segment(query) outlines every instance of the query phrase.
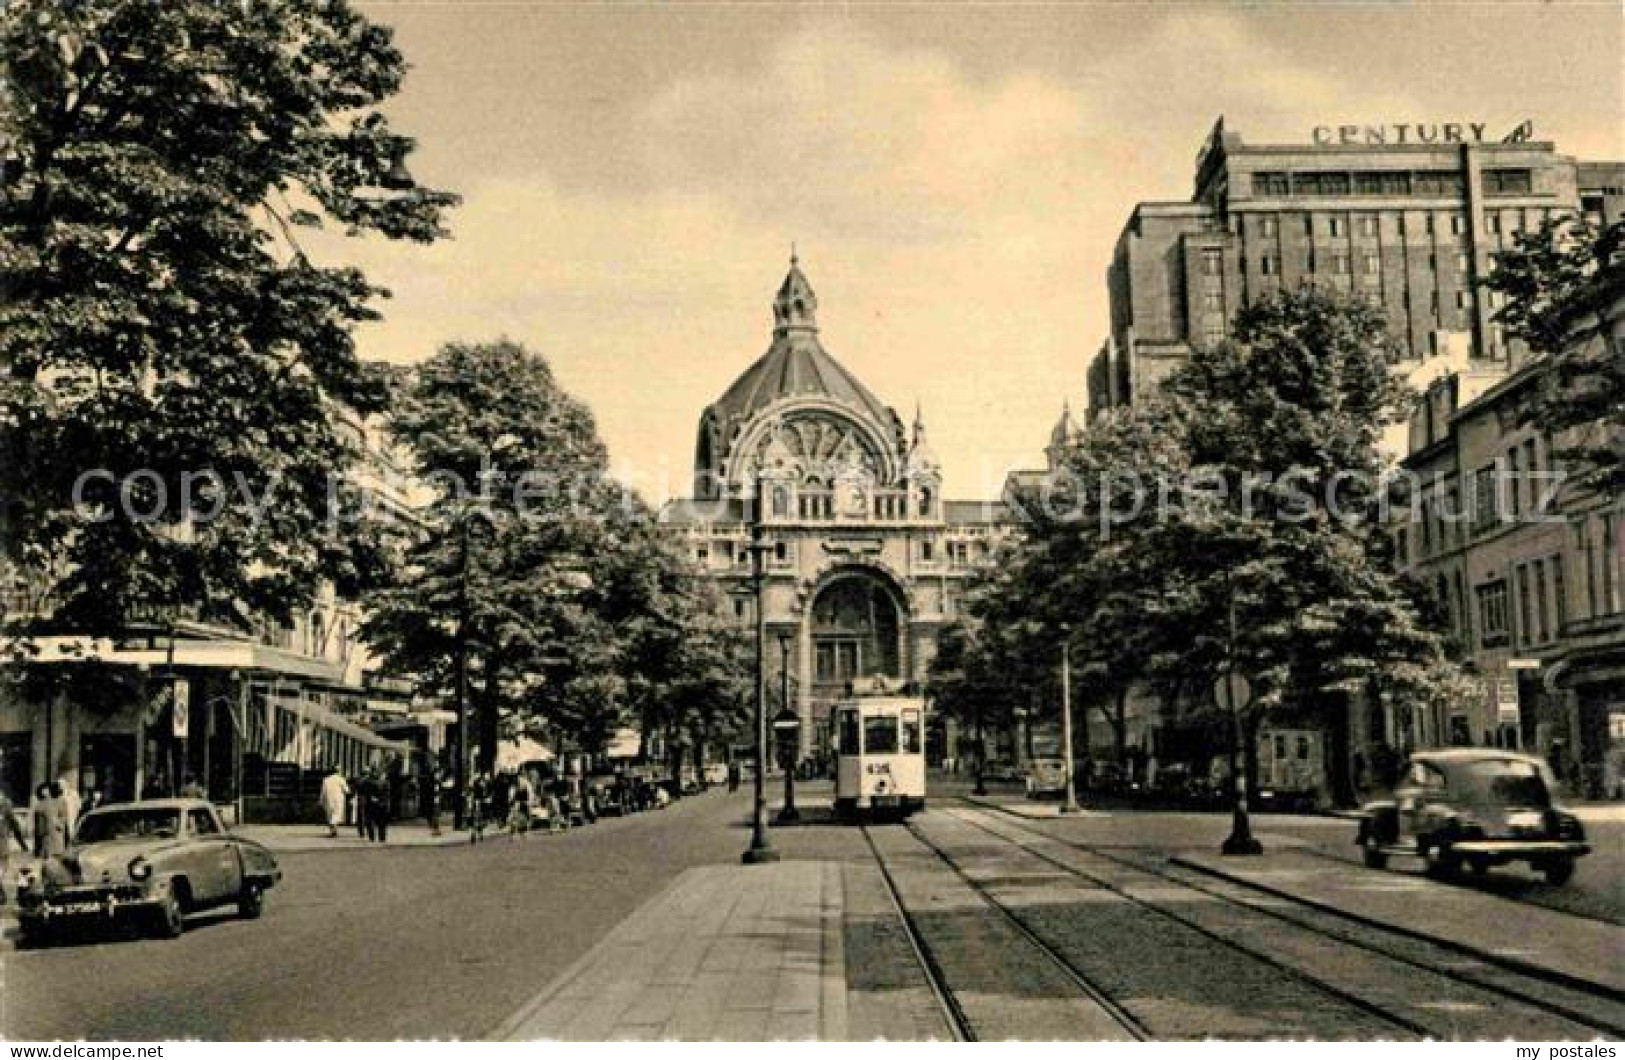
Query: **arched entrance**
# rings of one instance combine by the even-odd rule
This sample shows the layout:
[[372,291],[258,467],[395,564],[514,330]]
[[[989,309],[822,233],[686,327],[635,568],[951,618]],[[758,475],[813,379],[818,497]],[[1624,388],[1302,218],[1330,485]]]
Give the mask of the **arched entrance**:
[[884,579],[871,571],[851,570],[834,575],[814,596],[808,617],[813,691],[817,699],[837,698],[845,693],[847,683],[859,678],[877,676],[899,678],[903,669],[901,633],[904,627],[904,608],[893,587]]

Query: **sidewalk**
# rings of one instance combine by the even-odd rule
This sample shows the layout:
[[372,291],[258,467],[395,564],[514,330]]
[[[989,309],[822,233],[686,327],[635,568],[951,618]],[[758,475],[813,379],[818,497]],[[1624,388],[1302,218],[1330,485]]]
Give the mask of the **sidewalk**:
[[[249,824],[232,829],[233,833],[263,844],[274,852],[351,851],[362,849],[413,847],[439,847],[470,844],[467,831],[453,831],[447,823],[438,837],[433,835],[421,820],[389,824],[387,844],[369,842],[359,837],[353,825],[340,826],[338,837],[329,837],[326,825],[312,824],[285,825]],[[486,840],[504,837],[500,830],[487,828]],[[545,837],[545,829],[537,837]]]
[[1617,993],[1625,993],[1625,965],[1618,958],[1625,944],[1625,928],[1463,888],[1450,888],[1448,902],[1418,901],[1420,894],[1439,890],[1439,885],[1423,878],[1328,861],[1303,850],[1272,850],[1259,858],[1229,859],[1206,853],[1176,854],[1172,862],[1288,899],[1298,901],[1398,932],[1435,941],[1483,959],[1542,974],[1597,984]]
[[491,1036],[499,1040],[841,1040],[847,1036],[847,1019],[841,866],[829,861],[788,861],[764,866],[718,865],[686,870],[664,891],[626,919]]

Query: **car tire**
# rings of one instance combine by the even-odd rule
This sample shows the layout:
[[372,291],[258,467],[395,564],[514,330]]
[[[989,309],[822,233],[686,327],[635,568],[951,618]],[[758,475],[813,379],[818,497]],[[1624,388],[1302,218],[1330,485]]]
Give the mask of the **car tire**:
[[1459,856],[1450,851],[1449,847],[1443,844],[1436,844],[1427,848],[1424,854],[1427,875],[1436,879],[1447,879],[1456,875],[1461,865]]
[[1487,858],[1481,857],[1468,858],[1467,864],[1472,874],[1476,877],[1483,877],[1488,875],[1491,867],[1491,863]]
[[178,938],[185,930],[184,911],[180,896],[174,886],[165,889],[163,898],[154,916],[152,930],[155,937],[167,939]]
[[1547,861],[1541,866],[1541,870],[1547,883],[1553,886],[1561,886],[1567,883],[1572,877],[1575,870],[1575,862],[1573,858],[1564,857]]
[[1362,862],[1368,868],[1378,870],[1386,869],[1388,862],[1388,856],[1375,836],[1367,836],[1362,845]]
[[245,882],[243,889],[239,897],[238,906],[238,912],[241,919],[258,919],[262,915],[264,907],[264,889],[258,882]]

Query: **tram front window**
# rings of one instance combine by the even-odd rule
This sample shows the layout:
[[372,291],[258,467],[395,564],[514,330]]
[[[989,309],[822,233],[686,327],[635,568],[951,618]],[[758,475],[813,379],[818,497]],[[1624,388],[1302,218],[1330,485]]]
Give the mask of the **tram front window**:
[[865,754],[892,754],[898,751],[898,719],[894,716],[882,716],[869,716],[864,719],[864,745],[863,750]]
[[912,709],[902,711],[902,748],[904,753],[917,754],[921,752],[921,734],[920,711]]
[[852,755],[860,753],[859,741],[858,712],[854,710],[842,710],[839,716],[839,727],[837,737],[838,751],[842,754]]

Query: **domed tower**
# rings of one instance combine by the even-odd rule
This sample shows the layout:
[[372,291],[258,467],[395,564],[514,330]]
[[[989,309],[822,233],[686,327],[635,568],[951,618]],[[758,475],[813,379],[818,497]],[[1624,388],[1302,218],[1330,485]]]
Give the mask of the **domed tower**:
[[[842,490],[845,507],[855,514],[862,486],[901,487],[907,454],[907,440],[899,417],[822,347],[817,329],[817,296],[794,256],[772,303],[773,329],[770,345],[701,416],[695,454],[694,497],[704,500],[753,497],[763,475],[795,485],[798,493],[807,493],[815,510],[834,503],[834,493]],[[786,509],[801,507],[786,498]]]

